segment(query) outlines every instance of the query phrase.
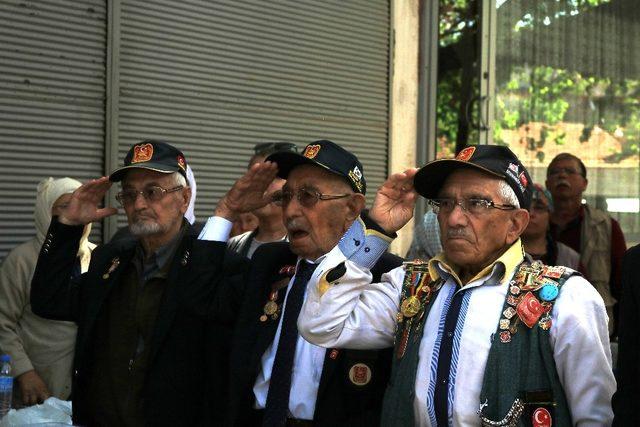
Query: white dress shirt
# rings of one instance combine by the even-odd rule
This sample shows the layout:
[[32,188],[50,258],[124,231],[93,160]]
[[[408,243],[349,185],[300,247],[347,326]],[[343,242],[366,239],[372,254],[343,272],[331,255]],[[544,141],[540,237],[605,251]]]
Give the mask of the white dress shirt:
[[[292,418],[308,420],[313,420],[316,400],[325,357],[326,349],[312,344],[305,340],[302,336],[297,336],[296,347],[292,371],[291,386],[289,400],[289,411]],[[281,333],[282,321],[286,307],[286,299],[280,316],[277,330],[273,340],[261,358],[261,370],[254,385],[255,409],[265,409],[273,366]],[[312,282],[317,281],[317,268],[307,286],[305,297]],[[287,298],[295,279],[295,275],[290,281],[287,288]],[[308,262],[303,259],[297,262]]]
[[[324,363],[326,349],[308,342],[302,336],[298,336],[293,364],[289,402],[289,415],[293,418],[307,420],[312,420],[314,416],[315,405]],[[253,390],[255,398],[254,407],[258,409],[265,409],[271,375],[279,341],[286,303],[285,299],[274,339],[261,357],[261,368],[255,382]],[[204,227],[199,238],[205,240],[227,241],[232,224],[224,218],[216,217],[210,217]],[[318,280],[323,271],[319,265],[314,272],[307,285],[305,293],[305,299],[308,294],[309,289],[317,287]],[[286,293],[287,298],[295,279],[295,275],[289,282]],[[321,265],[328,256],[324,255],[313,262]],[[309,262],[300,258],[297,262]],[[335,258],[331,260],[336,263]]]

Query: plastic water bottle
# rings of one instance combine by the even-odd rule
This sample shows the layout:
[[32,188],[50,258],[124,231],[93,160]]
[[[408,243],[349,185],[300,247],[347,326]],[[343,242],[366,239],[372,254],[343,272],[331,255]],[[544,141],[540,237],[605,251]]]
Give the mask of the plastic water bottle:
[[9,355],[3,354],[0,358],[1,367],[0,372],[0,418],[4,417],[10,410],[12,401],[13,378],[11,375],[11,368],[10,363],[11,359]]

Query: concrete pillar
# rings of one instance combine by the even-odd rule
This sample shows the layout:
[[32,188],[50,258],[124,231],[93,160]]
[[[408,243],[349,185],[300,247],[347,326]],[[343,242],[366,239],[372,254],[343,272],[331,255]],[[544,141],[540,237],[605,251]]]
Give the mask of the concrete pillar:
[[[416,165],[416,148],[418,129],[419,71],[420,7],[421,0],[391,0],[391,54],[390,77],[390,109],[389,146],[389,173],[399,172]],[[413,219],[398,233],[398,237],[391,246],[391,251],[403,257],[410,245],[413,234]]]

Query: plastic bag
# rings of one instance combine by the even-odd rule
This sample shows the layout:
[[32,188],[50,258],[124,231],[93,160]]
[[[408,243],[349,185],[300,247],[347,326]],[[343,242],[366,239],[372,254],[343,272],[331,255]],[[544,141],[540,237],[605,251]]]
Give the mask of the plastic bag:
[[32,425],[41,427],[48,426],[72,425],[72,405],[70,401],[64,401],[51,396],[44,403],[17,410],[13,409],[0,421],[0,427],[17,426],[28,426]]

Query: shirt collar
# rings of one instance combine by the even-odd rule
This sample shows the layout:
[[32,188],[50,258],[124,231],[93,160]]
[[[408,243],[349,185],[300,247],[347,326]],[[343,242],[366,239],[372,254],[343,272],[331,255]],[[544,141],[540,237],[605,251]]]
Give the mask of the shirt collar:
[[[524,251],[521,239],[518,239],[497,259],[477,273],[467,284],[468,284],[486,277],[482,284],[495,285],[504,283],[510,278],[504,274],[509,271],[513,271],[524,260]],[[459,269],[454,264],[447,261],[445,253],[442,252],[428,261],[429,274],[434,279],[441,278],[445,280],[451,278],[461,287],[467,285],[462,283],[458,275]]]
[[137,244],[135,257],[139,260],[140,267],[143,274],[144,281],[157,275],[163,277],[167,274],[163,274],[164,267],[167,267],[174,254],[176,249],[184,234],[186,229],[185,225],[183,224],[180,230],[172,240],[156,249],[149,258],[145,258],[144,250],[140,242]]

